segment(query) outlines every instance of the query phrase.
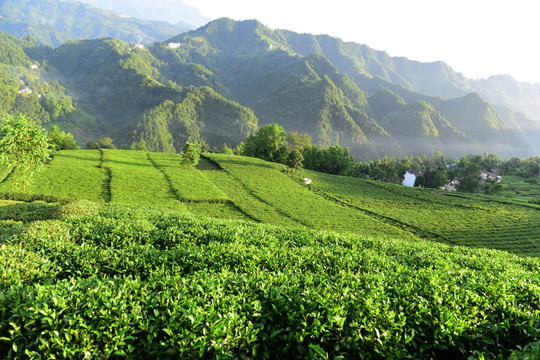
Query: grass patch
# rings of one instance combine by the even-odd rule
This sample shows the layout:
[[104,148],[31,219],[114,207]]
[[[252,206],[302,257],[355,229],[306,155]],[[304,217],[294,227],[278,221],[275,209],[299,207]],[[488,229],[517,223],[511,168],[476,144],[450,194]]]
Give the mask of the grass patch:
[[258,159],[227,155],[210,154],[210,158],[218,163],[225,171],[236,179],[248,189],[251,195],[259,199],[274,208],[283,215],[305,226],[312,228],[342,232],[353,232],[374,235],[396,236],[401,238],[414,237],[411,233],[384,222],[361,211],[329,201],[311,191],[306,187],[293,181],[279,170],[282,166],[262,161]]

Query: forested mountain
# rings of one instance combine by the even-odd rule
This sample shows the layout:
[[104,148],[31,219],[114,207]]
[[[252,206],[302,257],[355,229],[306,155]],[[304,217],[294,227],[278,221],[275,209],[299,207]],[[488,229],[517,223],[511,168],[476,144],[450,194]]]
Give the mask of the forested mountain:
[[[453,154],[460,154],[476,148],[505,154],[524,155],[532,152],[532,147],[519,129],[510,130],[493,108],[478,96],[472,97],[480,101],[471,101],[469,96],[463,95],[453,102],[412,91],[399,71],[410,74],[417,70],[422,75],[420,64],[401,59],[398,66],[392,65],[394,60],[385,54],[357,44],[349,44],[327,36],[301,35],[286,31],[271,30],[255,20],[238,22],[228,19],[219,19],[199,29],[178,36],[168,41],[180,44],[180,48],[156,55],[175,69],[195,64],[204,66],[204,75],[195,80],[177,73],[173,78],[176,83],[215,86],[242,104],[253,108],[262,125],[276,121],[288,129],[308,132],[320,146],[338,142],[351,147],[353,153],[366,150],[366,140],[373,140],[381,148],[381,137],[390,134],[399,144],[403,152],[428,152],[434,149],[444,149]],[[373,94],[385,87],[391,87],[407,96],[402,105],[424,101],[410,106],[395,106],[390,117],[390,108],[375,109],[371,106]],[[434,68],[443,69],[447,76],[459,79],[446,65],[439,63]],[[394,153],[399,152],[393,144],[386,143],[379,151]],[[486,125],[486,134],[476,129],[476,117],[479,129]],[[453,106],[460,107],[462,113],[452,111]],[[373,132],[365,137],[368,127]],[[316,52],[325,56],[308,55]],[[457,118],[466,113],[467,119]]]
[[103,38],[104,37],[114,37],[129,43],[151,44],[156,41],[162,41],[167,38],[192,28],[192,26],[185,24],[172,25],[166,22],[148,21],[124,17],[117,13],[100,9],[79,2],[68,0],[3,0],[0,4],[0,30],[8,32],[19,37],[25,37],[30,35],[37,39],[39,44],[58,46],[70,40]]
[[[135,141],[145,140],[150,150],[163,151],[178,151],[186,141],[200,142],[212,147],[235,146],[260,126],[277,122],[287,130],[311,135],[314,144],[321,146],[339,145],[349,147],[356,159],[370,159],[386,155],[427,154],[440,150],[453,157],[475,152],[490,152],[506,156],[531,156],[536,150],[537,122],[518,112],[502,106],[500,113],[480,95],[473,93],[447,99],[417,92],[406,81],[422,65],[403,59],[398,61],[366,47],[345,43],[327,36],[301,35],[286,31],[272,30],[254,20],[238,22],[228,19],[219,19],[199,28],[145,48],[111,38],[70,42],[55,49],[36,46],[30,38],[15,46],[6,40],[6,45],[15,60],[23,54],[28,63],[33,61],[43,65],[44,76],[58,81],[74,101],[75,115],[54,120],[83,140],[99,135],[113,137],[117,145],[128,145]],[[462,79],[442,63],[437,63],[434,71],[443,71],[449,79]],[[422,83],[418,74],[415,87]]]
[[363,88],[363,82],[375,79],[379,79],[389,83],[400,85],[409,90],[432,96],[449,98],[463,96],[471,92],[477,92],[490,103],[507,106],[525,113],[533,118],[540,119],[540,84],[532,84],[520,82],[507,75],[499,75],[484,79],[474,80],[466,78],[442,61],[423,63],[402,57],[392,57],[383,51],[378,51],[366,46],[351,42],[347,42],[325,35],[298,34],[293,32],[277,30],[275,34],[282,39],[282,45],[294,52],[302,55],[319,54],[328,58],[338,69],[342,73],[348,74]]
[[236,145],[243,141],[246,137],[255,133],[257,126],[257,120],[252,111],[224,98],[208,87],[188,88],[180,94],[176,101],[167,100],[149,110],[132,122],[118,131],[116,137],[120,143],[127,144],[144,140],[147,147],[158,151],[169,152],[179,152],[186,142],[205,144],[210,144],[215,147],[223,145],[227,143]]
[[[92,116],[80,110],[70,97],[66,93],[66,89],[45,70],[40,63],[30,58],[25,51],[31,52],[36,49],[36,43],[31,39],[20,40],[8,34],[0,32],[0,116],[5,113],[16,114],[23,113],[38,123],[43,124],[51,123],[62,124],[65,129],[71,130],[75,127],[80,126],[78,133],[82,134],[88,126],[92,126]],[[94,134],[103,131],[98,129]]]

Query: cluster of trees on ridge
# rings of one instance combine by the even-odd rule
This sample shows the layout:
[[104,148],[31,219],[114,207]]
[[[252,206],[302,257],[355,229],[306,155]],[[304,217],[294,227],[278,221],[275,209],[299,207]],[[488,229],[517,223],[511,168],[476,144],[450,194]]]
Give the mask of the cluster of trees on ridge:
[[422,173],[416,180],[415,186],[434,188],[441,188],[451,180],[458,180],[457,190],[467,192],[476,192],[483,191],[487,193],[498,192],[502,186],[494,181],[488,181],[483,185],[481,170],[491,171],[499,168],[504,175],[516,175],[524,177],[540,177],[540,156],[523,159],[517,158],[512,158],[506,161],[494,154],[471,155],[462,157],[458,160],[446,157],[440,152],[436,152],[430,157],[424,155],[418,156],[408,155],[398,160],[394,157],[388,157],[368,162],[355,162],[354,157],[350,155],[349,150],[338,145],[325,148],[320,148],[311,144],[311,140],[308,135],[295,133],[287,133],[280,125],[272,124],[259,129],[256,134],[250,136],[246,139],[245,144],[241,144],[236,152],[248,156],[257,157],[265,160],[284,164],[296,169],[302,167],[308,169],[331,174],[367,178],[388,182],[401,183],[405,173],[410,170]]

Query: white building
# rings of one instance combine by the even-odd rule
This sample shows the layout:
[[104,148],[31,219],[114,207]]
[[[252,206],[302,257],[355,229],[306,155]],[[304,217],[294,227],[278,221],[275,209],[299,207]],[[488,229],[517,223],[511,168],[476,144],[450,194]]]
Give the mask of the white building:
[[405,174],[404,179],[402,182],[402,185],[410,187],[414,187],[414,186],[417,176],[412,170],[408,170]]

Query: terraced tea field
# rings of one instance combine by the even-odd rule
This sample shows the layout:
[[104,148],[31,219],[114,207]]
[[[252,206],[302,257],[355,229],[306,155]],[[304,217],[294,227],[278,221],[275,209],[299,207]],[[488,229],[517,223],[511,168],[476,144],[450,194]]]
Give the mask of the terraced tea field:
[[452,244],[492,248],[540,257],[540,209],[532,205],[514,205],[492,201],[479,197],[463,197],[444,192],[427,189],[411,189],[396,185],[345,177],[340,177],[303,170],[301,175],[313,178],[313,190],[328,198],[366,212],[385,217],[390,221],[395,221],[416,228],[421,236]]
[[[266,162],[258,159],[218,154],[206,154],[207,170],[183,167],[178,154],[152,153],[118,150],[61,151],[35,179],[31,192],[39,194],[73,197],[120,204],[133,204],[174,209],[204,216],[333,231],[394,238],[423,238],[448,244],[492,248],[532,256],[540,256],[540,206],[530,204],[506,203],[479,196],[454,195],[447,192],[408,188],[396,185],[317,173],[305,170],[293,177],[280,165]],[[8,176],[0,185],[0,192],[7,192],[14,179]],[[303,183],[303,177],[310,177],[313,182],[310,190]]]
[[263,224],[203,218],[164,208],[150,210],[146,207],[80,202],[65,205],[0,201],[0,357],[8,359],[69,358],[107,359],[112,358],[223,358],[298,359],[343,358],[349,359],[426,358],[478,359],[483,358],[505,359],[512,354],[516,359],[534,355],[535,342],[540,335],[540,259],[491,250],[451,246],[424,240],[406,240],[340,234],[300,228],[273,227]]
[[[282,166],[251,158],[213,154],[203,161],[202,170],[181,167],[179,155],[116,150],[61,151],[34,180],[32,196],[50,201],[23,202],[0,199],[0,359],[74,358],[116,358],[386,359],[530,359],[540,355],[540,310],[539,207],[509,204],[482,197],[450,194],[304,171],[294,175]],[[8,192],[14,179],[8,175],[0,184],[0,192]],[[310,189],[303,184],[303,176],[313,179]],[[62,197],[90,199],[59,201]]]

